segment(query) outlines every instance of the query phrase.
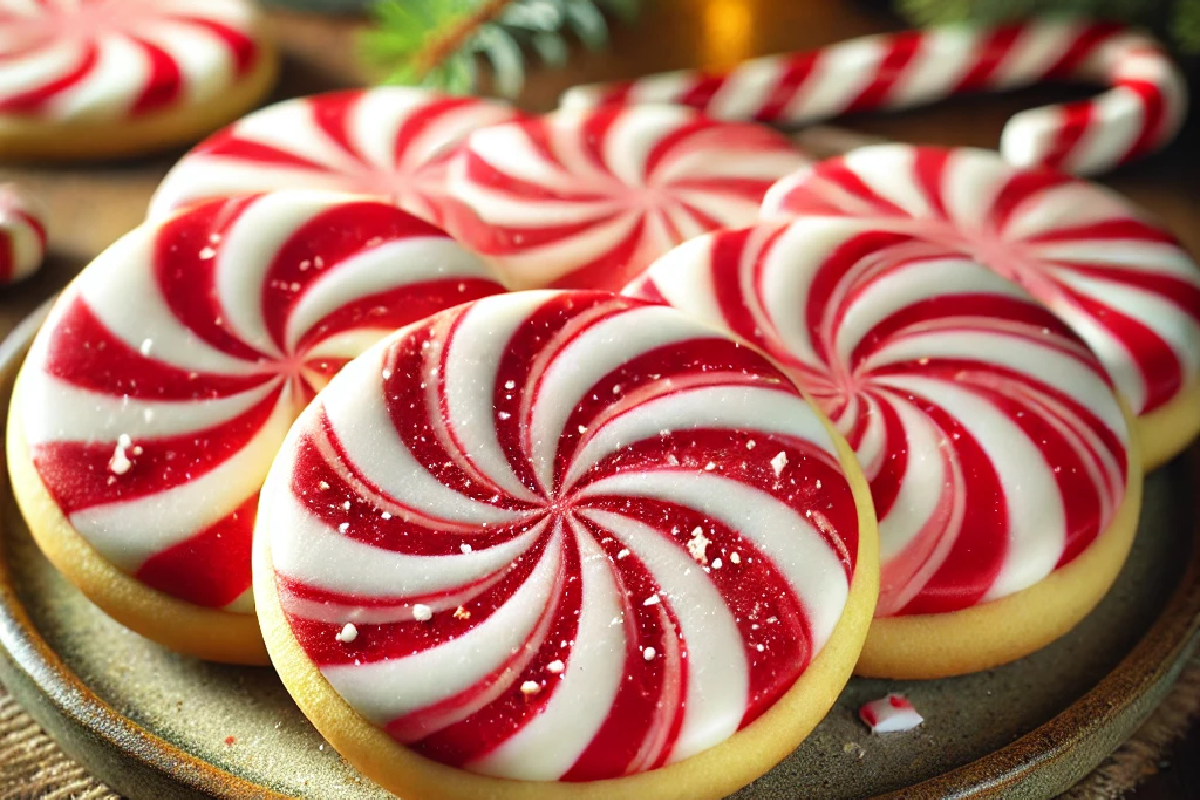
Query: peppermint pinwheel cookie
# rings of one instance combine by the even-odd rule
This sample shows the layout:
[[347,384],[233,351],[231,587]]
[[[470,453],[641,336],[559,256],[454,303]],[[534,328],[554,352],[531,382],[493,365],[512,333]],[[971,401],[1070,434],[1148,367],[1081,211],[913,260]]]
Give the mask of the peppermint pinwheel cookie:
[[255,541],[255,594],[268,648],[287,688],[321,733],[354,765],[397,795],[416,798],[716,798],[751,781],[789,753],[830,708],[850,673],[869,623],[877,587],[876,530],[867,487],[847,447],[786,377],[756,352],[667,308],[596,292],[519,292],[479,300],[406,327],[350,364],[321,392],[292,428],[262,491]]
[[317,189],[385,197],[408,212],[437,224],[441,215],[440,201],[446,192],[446,171],[452,148],[474,130],[519,118],[515,109],[495,101],[445,95],[424,89],[392,86],[328,93],[288,100],[256,111],[201,142],[171,169],[151,200],[148,218],[160,218],[190,204],[211,198],[292,188]]
[[560,288],[617,290],[672,246],[709,230],[753,223],[766,190],[776,181],[811,161],[784,135],[758,124],[716,121],[684,107],[663,106],[569,110],[487,127],[470,135],[449,162],[446,189],[455,203],[446,203],[444,226],[458,239],[494,264],[513,288]]
[[837,215],[869,220],[875,226],[902,231],[963,253],[1018,283],[1056,314],[1090,346],[1135,414],[1146,467],[1152,469],[1178,453],[1200,433],[1200,269],[1174,236],[1118,194],[1049,168],[1015,168],[995,154],[985,150],[882,145],[862,148],[791,176],[773,187],[763,204],[765,216]]
[[250,0],[0,0],[0,159],[91,159],[129,155],[190,142],[247,111],[269,90],[276,76],[278,59]]
[[881,598],[857,671],[879,677],[932,678],[989,668],[1023,656],[1065,633],[1097,603],[1117,576],[1133,539],[1141,497],[1142,465],[1128,417],[1099,361],[1066,326],[1019,287],[962,254],[905,233],[878,230],[870,222],[829,217],[809,217],[707,235],[681,246],[654,264],[626,293],[670,304],[702,322],[724,329],[765,352],[797,380],[846,437],[866,473],[880,520]]
[[205,203],[126,235],[89,265],[61,296],[35,341],[18,378],[8,420],[8,463],[17,499],[37,542],[56,566],[102,609],[133,630],[181,652],[230,663],[266,661],[251,599],[250,547],[258,490],[293,418],[343,364],[395,329],[439,310],[502,290],[484,265],[439,230],[386,203],[347,196],[292,192]]

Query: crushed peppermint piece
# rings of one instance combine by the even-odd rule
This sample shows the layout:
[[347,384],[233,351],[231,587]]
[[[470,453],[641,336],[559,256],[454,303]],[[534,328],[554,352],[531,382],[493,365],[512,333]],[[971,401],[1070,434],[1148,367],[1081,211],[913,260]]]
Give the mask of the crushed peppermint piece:
[[667,463],[672,466],[679,466],[680,463],[677,457],[673,454],[667,454]]
[[655,648],[652,646],[647,646],[643,651],[643,656],[644,660],[649,661],[653,660],[657,654]]
[[538,694],[541,690],[541,685],[537,682],[532,680],[528,680],[521,684],[520,691],[526,695],[533,695]]
[[349,530],[349,522],[344,522],[339,524],[338,528],[340,532],[345,533]]
[[392,515],[391,513],[387,511],[383,511],[381,514],[381,518],[385,520],[391,519]]
[[323,480],[318,483],[318,489],[324,491],[330,489],[330,484]]
[[462,543],[460,546],[460,551],[465,555],[471,553],[473,549],[469,543]]
[[116,475],[125,475],[133,465],[129,459],[126,453],[126,449],[132,449],[132,442],[129,434],[120,434],[118,441],[113,454],[109,462],[109,470]]
[[710,471],[715,470],[717,466],[715,462],[710,461],[706,464],[704,468],[706,471]]
[[358,631],[356,627],[353,623],[348,623],[335,635],[335,639],[339,642],[348,643],[355,641],[358,635]]
[[579,425],[578,428],[578,432],[581,434],[585,434],[587,431],[587,427],[583,425]]
[[454,618],[461,620],[465,620],[471,617],[470,611],[466,610],[464,606],[459,605],[453,614]]
[[560,674],[564,672],[565,668],[564,662],[560,659],[556,659],[547,665],[547,671],[553,674]]
[[713,569],[720,569],[723,567],[723,563],[722,558],[718,557],[712,561],[711,565]]
[[765,651],[765,647],[764,645],[760,643],[760,644],[756,645],[756,650],[761,653]]
[[149,356],[151,352],[152,346],[152,339],[147,338],[142,341],[140,348],[140,351],[143,356]]
[[385,368],[381,372],[381,378],[386,381],[390,379],[391,375],[391,370]]
[[515,388],[515,381],[511,380],[507,380],[504,385],[504,389],[511,390]]
[[741,560],[740,555],[736,550],[730,554],[729,558],[731,563],[735,564],[739,564]]
[[630,555],[630,551],[624,548],[618,551],[616,558],[621,559],[628,557]]
[[746,442],[746,449],[751,450],[756,447],[756,441],[752,439]]
[[341,506],[343,510],[349,510],[351,506],[350,501],[348,500],[343,502]]
[[646,599],[643,603],[643,606],[653,606],[661,604],[661,598],[657,594],[653,594]]
[[701,527],[697,526],[691,533],[691,537],[687,544],[687,548],[689,552],[696,561],[702,564],[707,564],[708,560],[706,554],[707,547],[712,541],[705,536]]
[[883,698],[868,702],[859,708],[859,716],[863,723],[871,728],[872,733],[887,733],[909,731],[919,726],[925,721],[903,694],[890,693]]
[[511,413],[502,411],[497,413],[498,419],[502,421],[507,420],[511,418]]
[[777,477],[780,476],[787,464],[787,457],[785,451],[781,451],[771,459],[770,463]]
[[620,384],[615,384],[612,388],[612,393],[614,394],[618,394],[620,393],[622,388]]
[[431,607],[425,604],[418,603],[413,605],[413,618],[419,621],[427,621],[432,619],[433,613]]

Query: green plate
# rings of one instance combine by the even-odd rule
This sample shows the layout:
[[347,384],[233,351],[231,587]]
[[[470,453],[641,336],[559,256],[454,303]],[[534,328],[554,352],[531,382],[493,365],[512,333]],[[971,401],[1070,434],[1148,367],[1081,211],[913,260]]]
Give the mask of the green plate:
[[[1200,449],[1149,476],[1139,535],[1130,558],[1109,596],[1074,632],[1036,654],[999,669],[960,678],[925,682],[852,681],[827,719],[785,762],[737,794],[736,798],[850,798],[892,793],[905,797],[1049,797],[1063,790],[1086,774],[1132,732],[1164,696],[1190,653],[1200,611],[1200,549],[1197,538]],[[0,679],[66,750],[118,791],[135,798],[283,796],[348,799],[387,797],[321,741],[270,670],[216,666],[176,656],[113,623],[66,583],[37,551],[6,487],[0,526]],[[911,733],[873,736],[855,719],[858,705],[890,691],[905,692],[927,721]],[[0,398],[7,407],[12,377],[41,317],[35,314],[0,344]]]

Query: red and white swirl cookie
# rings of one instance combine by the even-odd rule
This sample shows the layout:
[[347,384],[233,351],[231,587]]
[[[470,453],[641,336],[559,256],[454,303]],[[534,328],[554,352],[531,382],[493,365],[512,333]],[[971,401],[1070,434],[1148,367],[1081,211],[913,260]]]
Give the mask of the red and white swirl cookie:
[[889,677],[931,677],[988,668],[1030,652],[1068,630],[1104,594],[1122,564],[1134,532],[1140,496],[1141,462],[1132,448],[1125,415],[1098,360],[1063,324],[1016,285],[958,252],[857,220],[814,217],[714,233],[685,244],[655,263],[626,293],[666,303],[752,343],[784,367],[831,418],[857,455],[869,480],[880,523],[881,587],[877,616],[859,670]]
[[617,290],[672,246],[711,229],[751,223],[757,216],[757,206],[770,184],[810,162],[786,137],[762,125],[713,121],[688,108],[663,106],[560,111],[548,115],[491,127],[472,134],[451,161],[448,192],[462,204],[458,214],[448,214],[444,223],[453,235],[497,265],[516,288],[559,287]]
[[0,0],[0,154],[7,158],[94,158],[129,154],[190,141],[245,112],[269,89],[277,69],[277,55],[264,37],[253,4],[247,0]]
[[382,87],[373,89],[336,92],[289,100],[254,112],[202,142],[172,168],[152,198],[148,215],[153,220],[203,199],[289,188],[322,189],[385,197],[407,211],[436,224],[440,217],[438,200],[445,192],[446,164],[451,148],[476,129],[516,119],[516,111],[502,104],[474,98],[454,97],[416,88]]
[[255,551],[255,592],[272,658],[297,702],[334,746],[373,779],[402,796],[525,798],[535,780],[539,795],[573,797],[577,782],[605,781],[603,797],[719,797],[748,782],[790,752],[832,704],[857,656],[876,590],[875,531],[866,487],[851,456],[790,381],[756,352],[669,309],[599,292],[518,292],[480,300],[407,327],[347,366],[295,423],[263,489]]
[[17,282],[31,275],[40,267],[46,252],[47,236],[41,213],[13,184],[0,184],[0,285]]
[[794,175],[773,187],[763,204],[765,215],[836,215],[869,219],[873,225],[900,230],[967,254],[1006,277],[1015,280],[1063,320],[1093,349],[1138,419],[1144,460],[1149,468],[1167,461],[1200,432],[1200,269],[1173,236],[1116,193],[1048,168],[1024,169],[1007,164],[995,153],[982,150],[883,145],[863,148]]
[[445,308],[502,290],[484,265],[441,231],[386,203],[323,193],[283,192],[200,204],[160,224],[142,225],[99,256],[62,295],[35,341],[20,375],[10,416],[9,463],[17,496],[35,537],[55,564],[118,621],[174,648],[218,660],[264,659],[252,611],[250,545],[259,487],[289,425],[315,392],[347,361],[398,327]]

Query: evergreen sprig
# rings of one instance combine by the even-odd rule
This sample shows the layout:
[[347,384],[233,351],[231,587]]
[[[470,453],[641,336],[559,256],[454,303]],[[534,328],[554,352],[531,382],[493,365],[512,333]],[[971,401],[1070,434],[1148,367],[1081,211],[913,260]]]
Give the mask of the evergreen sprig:
[[526,56],[531,53],[552,66],[564,63],[568,55],[568,37],[574,37],[591,50],[603,47],[609,39],[606,13],[622,19],[632,19],[639,0],[379,0],[373,7],[374,25],[364,33],[361,43],[365,59],[385,73],[384,83],[425,86],[463,95],[476,89],[478,56],[490,65],[497,92],[508,97],[518,94],[524,82]]
[[988,23],[1039,16],[1072,16],[1117,21],[1148,28],[1160,36],[1178,52],[1188,56],[1200,56],[1200,0],[896,0],[897,8],[909,21],[917,25],[931,25],[965,21]]

